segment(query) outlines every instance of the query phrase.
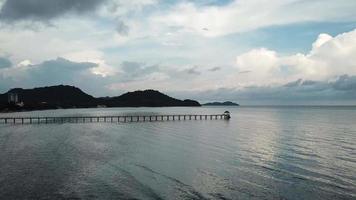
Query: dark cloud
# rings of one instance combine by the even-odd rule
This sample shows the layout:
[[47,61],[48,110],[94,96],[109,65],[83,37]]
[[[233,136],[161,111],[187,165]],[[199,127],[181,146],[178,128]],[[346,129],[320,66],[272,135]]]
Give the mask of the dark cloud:
[[319,83],[317,81],[305,80],[307,81],[303,81],[302,84],[304,86],[313,85]]
[[129,74],[133,76],[138,76],[152,73],[158,70],[158,66],[156,65],[146,65],[145,63],[135,62],[124,61],[121,65],[122,70],[127,74]]
[[40,85],[49,85],[66,84],[70,84],[74,83],[78,81],[85,75],[89,73],[89,69],[98,66],[94,63],[84,62],[74,62],[67,60],[63,58],[56,58],[58,59],[46,61],[40,64],[36,65],[28,66],[29,68],[27,71],[27,80],[23,81],[27,83],[35,86]]
[[356,76],[343,75],[332,81],[323,81],[297,80],[282,86],[272,87],[267,86],[263,87],[257,86],[247,87],[243,89],[226,88],[222,88],[214,90],[199,92],[178,92],[171,94],[179,97],[184,97],[188,96],[203,102],[210,101],[224,101],[229,100],[239,102],[244,105],[255,104],[293,105],[304,104],[356,104]]
[[352,76],[345,75],[341,76],[332,84],[332,85],[335,90],[347,91],[352,92],[355,94],[356,94],[356,76]]
[[258,87],[253,90],[249,91],[245,91],[246,96],[255,97],[262,99],[271,100],[282,100],[287,102],[306,101],[316,101],[349,100],[356,100],[356,76],[342,75],[344,76],[339,76],[336,80],[332,81],[314,81],[306,80],[304,81],[300,79],[296,81],[289,83],[287,88],[286,86],[280,87]]
[[199,75],[202,73],[196,69],[199,67],[192,67],[183,71],[186,73],[192,75]]
[[239,74],[244,74],[252,72],[248,70],[244,71],[241,71],[237,73]]
[[0,69],[3,68],[8,68],[12,66],[12,64],[10,60],[6,58],[2,57],[0,57]]
[[212,67],[214,68],[209,68],[211,69],[207,70],[213,72],[221,70],[221,67]]
[[119,34],[123,36],[127,36],[129,33],[129,27],[122,21],[118,21],[117,25],[116,30]]
[[8,76],[3,76],[0,72],[0,85],[1,93],[5,92],[11,88],[21,87],[26,88],[46,86],[63,84],[68,85],[72,85],[77,86],[90,93],[96,95],[107,95],[107,91],[102,90],[105,86],[105,85],[113,81],[109,78],[104,78],[98,75],[92,74],[90,70],[92,68],[97,67],[97,64],[88,62],[74,62],[67,60],[63,58],[56,58],[58,59],[46,61],[42,63],[35,65],[31,65],[13,72],[13,74],[18,74],[18,76],[14,76],[13,78]]
[[113,96],[118,95],[117,91],[113,91],[106,89],[108,85],[115,83],[125,83],[136,80],[144,80],[149,75],[160,70],[158,65],[148,65],[144,63],[136,62],[123,62],[121,65],[122,72],[115,76],[110,76],[104,77],[92,73],[91,69],[98,67],[96,63],[86,62],[75,62],[62,58],[58,58],[56,59],[47,61],[37,64],[19,68],[13,68],[11,72],[11,76],[6,72],[0,70],[0,93],[4,93],[11,88],[15,88],[19,87],[24,88],[28,88],[63,84],[66,85],[74,85],[95,96],[105,96],[109,95]]
[[148,75],[153,73],[159,71],[159,66],[157,65],[146,65],[145,63],[135,62],[124,61],[121,65],[121,68],[123,72],[120,78],[122,82],[136,80],[143,78]]
[[298,79],[298,80],[291,82],[288,83],[283,86],[285,87],[295,87],[301,85],[301,84],[303,80],[302,79]]
[[126,73],[134,73],[143,69],[144,64],[142,63],[136,62],[124,61],[121,65],[122,70]]
[[158,65],[148,65],[145,63],[127,61],[123,61],[121,65],[121,69],[122,73],[117,77],[120,79],[115,82],[128,82],[132,81],[143,80],[150,76],[151,74],[155,73],[159,73],[164,74],[170,77],[172,79],[170,80],[186,79],[188,75],[189,76],[194,76],[201,75],[201,72],[199,71],[197,66],[190,67],[186,69],[181,70],[173,69],[166,68]]
[[21,20],[43,21],[47,21],[65,14],[71,13],[80,14],[86,13],[95,10],[99,6],[105,2],[105,0],[6,0],[1,9],[0,14],[0,19],[4,21],[9,21],[9,22]]

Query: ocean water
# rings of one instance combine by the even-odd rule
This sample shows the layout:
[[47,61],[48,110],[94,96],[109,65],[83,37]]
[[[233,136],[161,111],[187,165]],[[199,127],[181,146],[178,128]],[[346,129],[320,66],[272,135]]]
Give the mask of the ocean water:
[[74,116],[140,114],[174,114],[178,113],[211,114],[219,114],[228,109],[231,113],[231,120],[211,120],[127,123],[105,123],[9,125],[0,124],[0,199],[314,199],[356,199],[356,107],[243,107],[163,108],[78,109],[0,114],[0,117],[7,116]]

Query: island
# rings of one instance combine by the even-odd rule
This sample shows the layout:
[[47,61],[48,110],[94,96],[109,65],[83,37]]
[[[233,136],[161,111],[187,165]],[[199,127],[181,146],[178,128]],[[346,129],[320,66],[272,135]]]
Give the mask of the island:
[[229,101],[225,101],[227,102],[216,102],[206,103],[202,105],[204,106],[239,106],[239,104]]
[[41,110],[51,109],[82,108],[111,107],[162,107],[185,106],[202,106],[198,101],[188,99],[184,100],[180,100],[169,96],[155,90],[148,90],[128,92],[119,96],[111,97],[101,97],[97,98],[92,96],[73,86],[63,85],[57,85],[59,86],[42,87],[30,89],[14,88],[3,94],[0,94],[0,111],[4,112],[9,111],[18,111]]

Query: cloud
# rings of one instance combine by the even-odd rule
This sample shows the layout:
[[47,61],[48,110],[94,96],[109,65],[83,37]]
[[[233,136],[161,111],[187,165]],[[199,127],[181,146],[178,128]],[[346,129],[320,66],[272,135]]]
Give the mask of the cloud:
[[88,74],[90,69],[96,67],[97,65],[96,63],[84,62],[75,62],[67,60],[63,58],[56,58],[58,59],[46,61],[42,63],[35,65],[26,66],[26,70],[25,72],[26,78],[23,82],[31,83],[31,85],[53,85],[65,83],[73,83],[81,79],[83,75]]
[[11,61],[8,59],[4,57],[0,57],[0,69],[5,68],[11,67],[12,65]]
[[73,76],[73,73],[69,73],[69,74],[66,72],[76,72],[86,70],[97,66],[97,64],[96,63],[84,62],[73,62],[63,58],[56,58],[58,59],[46,61],[40,64],[36,65],[31,65],[30,68],[30,72],[34,74],[41,75],[46,75],[47,79],[50,76],[56,76],[67,75],[68,77]]
[[[218,101],[231,100],[240,102],[243,104],[316,104],[320,103],[329,104],[356,104],[356,61],[354,58],[356,54],[356,29],[351,31],[337,35],[334,37],[328,34],[320,34],[311,47],[310,51],[306,53],[299,53],[288,55],[272,50],[265,48],[256,48],[241,54],[236,57],[236,61],[234,73],[225,74],[223,81],[221,82],[210,77],[211,82],[200,82],[199,86],[208,85],[210,88],[203,90],[196,89],[189,91],[174,92],[170,93],[179,97],[190,96],[202,101]],[[220,84],[218,88],[214,89],[214,85]]]
[[145,63],[139,62],[129,61],[125,61],[120,64],[118,75],[112,77],[111,81],[109,83],[106,87],[109,91],[114,92],[125,92],[128,90],[135,90],[151,88],[157,88],[155,89],[161,88],[160,85],[162,86],[164,81],[165,83],[169,75],[161,70],[159,65],[149,65]]
[[335,90],[343,91],[347,91],[352,92],[355,97],[356,95],[356,76],[353,76],[351,77],[347,75],[342,75],[344,76],[340,76],[332,85]]
[[124,61],[121,65],[121,70],[123,71],[123,75],[130,78],[136,78],[136,79],[141,77],[152,73],[158,71],[158,66],[156,65],[147,65],[144,63],[136,62]]
[[[258,83],[261,84],[267,84],[271,82],[275,77],[278,67],[279,63],[277,53],[271,50],[263,48],[255,49],[248,52],[238,55],[236,59],[236,66],[238,70],[237,74],[243,74],[246,76],[240,77],[240,80],[246,83],[254,85]],[[246,73],[240,73],[244,71]]]
[[120,75],[115,78],[117,79],[110,81],[112,82],[105,87],[109,90],[114,93],[119,93],[136,90],[149,89],[153,89],[164,90],[167,85],[167,81],[171,81],[170,77],[169,72],[161,69],[161,66],[157,65],[149,65],[145,63],[139,62],[127,61],[123,61],[120,66]]
[[241,71],[237,72],[240,74],[244,74],[252,72],[249,70],[243,70],[245,71]]
[[319,35],[317,40],[313,43],[312,48],[313,49],[317,49],[321,47],[323,45],[329,41],[333,39],[333,37],[327,34],[323,33]]
[[21,64],[4,69],[0,73],[0,86],[6,85],[6,88],[1,87],[0,89],[7,90],[11,88],[17,87],[21,87],[25,88],[34,87],[63,84],[74,85],[83,88],[84,90],[99,91],[97,94],[104,88],[108,81],[112,80],[91,73],[90,69],[97,67],[97,63],[83,62],[75,62],[62,58],[57,58],[57,59],[45,61],[41,63],[37,64],[32,64],[26,61],[27,65]]
[[46,22],[54,18],[70,13],[80,14],[87,13],[94,10],[99,6],[105,2],[105,0],[6,0],[2,7],[0,11],[0,19],[9,22],[27,20],[39,21]]
[[119,20],[117,24],[117,25],[116,29],[119,34],[123,36],[127,36],[129,32],[129,28],[123,21]]
[[[157,84],[156,86],[162,85],[162,81],[167,81],[168,75],[163,72],[159,72],[159,65],[148,65],[144,63],[136,62],[130,62],[126,61],[120,64],[120,69],[116,70],[114,74],[110,74],[104,77],[100,70],[105,70],[102,65],[103,63],[93,60],[93,62],[84,62],[79,60],[85,60],[85,57],[89,55],[98,56],[95,52],[79,52],[74,54],[68,55],[64,58],[60,58],[49,60],[36,64],[29,60],[24,60],[13,66],[0,70],[0,90],[4,92],[11,88],[18,87],[26,88],[61,84],[74,85],[90,92],[91,94],[99,96],[113,95],[117,95],[130,89],[141,89],[144,84],[145,88]],[[66,58],[72,58],[70,60]]]
[[191,67],[189,68],[184,70],[184,72],[188,73],[186,74],[195,75],[199,75],[202,73],[196,69],[199,67],[193,66],[195,67]]
[[211,68],[207,71],[214,72],[221,70],[221,67],[214,67],[212,68]]
[[160,1],[158,0],[113,0],[109,0],[106,6],[101,11],[101,15],[106,16],[113,17],[111,16],[118,17],[126,15],[132,15],[132,14],[141,12],[146,6],[151,6],[156,4]]
[[337,1],[329,0],[316,0],[312,1],[292,0],[236,0],[224,5],[220,5],[212,4],[207,6],[203,6],[187,1],[180,2],[170,10],[161,12],[152,18],[153,22],[163,27],[169,26],[176,26],[183,27],[183,31],[208,37],[215,37],[235,33],[245,32],[265,27],[277,25],[282,25],[294,23],[311,22],[334,21],[351,21],[356,19],[354,9],[356,6],[356,1],[344,0]]
[[122,70],[127,73],[135,73],[143,69],[144,67],[145,66],[141,63],[135,62],[124,61],[122,64]]
[[[265,92],[272,96],[279,92],[298,88],[306,93],[316,90],[326,92],[331,90],[341,92],[341,88],[352,88],[349,78],[356,75],[355,59],[356,51],[355,34],[356,30],[340,34],[354,26],[356,15],[354,11],[356,2],[347,0],[317,0],[313,1],[295,0],[246,0],[172,1],[166,2],[155,0],[41,0],[0,0],[0,51],[11,56],[12,67],[0,67],[1,87],[26,87],[57,84],[72,84],[85,88],[92,87],[91,93],[95,94],[123,90],[153,88],[175,91],[181,90],[199,92],[225,88],[219,94],[222,98],[235,95],[236,90],[242,99],[244,94],[251,98]],[[34,20],[41,28],[37,30],[29,29],[22,25]],[[278,49],[273,40],[283,36],[282,50],[287,48],[288,52]],[[304,45],[314,37],[315,43],[310,42],[310,51]],[[332,87],[325,83],[336,81],[340,82]],[[303,43],[294,36],[303,34]],[[341,77],[348,73],[348,77],[343,83]],[[42,26],[49,22],[55,26]],[[325,91],[321,88],[333,88]],[[270,29],[255,30],[268,27]],[[322,33],[317,38],[316,33]]]
[[[243,95],[246,95],[246,99],[252,99],[257,96],[256,100],[273,99],[272,97],[279,98],[286,101],[293,101],[293,91],[299,93],[294,97],[301,100],[304,94],[306,100],[309,98],[317,99],[318,95],[326,98],[328,94],[335,98],[336,91],[341,94],[341,90],[333,87],[344,88],[349,88],[354,86],[350,83],[353,78],[348,78],[346,83],[342,83],[344,73],[350,77],[356,76],[356,61],[353,59],[356,54],[356,30],[333,36],[324,33],[319,35],[315,41],[310,46],[310,51],[306,53],[297,53],[288,55],[272,50],[263,47],[250,50],[237,56],[235,66],[225,65],[224,68],[205,68],[205,71],[213,71],[216,73],[208,73],[203,76],[201,71],[195,66],[188,65],[174,66],[160,66],[152,71],[163,74],[170,78],[158,81],[147,81],[144,83],[145,74],[154,73],[150,71],[145,72],[144,65],[137,63],[124,63],[123,68],[123,72],[129,75],[132,81],[119,88],[127,87],[139,89],[140,84],[144,87],[149,85],[161,88],[169,88],[170,92],[183,90],[188,91],[200,92],[214,90],[221,88],[225,88],[226,95],[219,93],[220,97],[233,96],[237,90],[240,98],[244,98]],[[338,77],[338,84],[331,85],[326,83],[335,81],[335,77]],[[291,99],[277,94],[292,95]],[[343,94],[346,98],[350,96]],[[114,90],[115,86],[110,89]]]
[[105,88],[107,88],[112,92],[118,94],[116,93],[123,92],[132,91],[146,89],[154,89],[162,91],[166,91],[167,89],[167,81],[170,77],[166,74],[161,72],[155,72],[148,74],[138,78],[128,81],[117,81],[110,84]]
[[318,81],[304,80],[300,79],[281,86],[252,86],[239,89],[235,88],[220,88],[215,90],[197,91],[191,91],[173,92],[170,94],[180,97],[190,97],[204,102],[209,101],[224,101],[229,100],[242,103],[243,105],[260,104],[272,104],[276,105],[281,104],[303,104],[307,105],[314,104],[352,104],[356,103],[356,76],[341,75],[334,80]]
[[320,34],[317,40],[312,45],[312,49],[306,54],[300,53],[289,55],[283,55],[275,51],[264,48],[253,49],[236,57],[236,68],[240,71],[251,71],[249,73],[239,77],[240,80],[251,85],[263,85],[277,83],[281,84],[301,78],[312,80],[325,80],[335,76],[340,76],[346,73],[350,75],[356,75],[356,61],[354,58],[356,54],[356,28],[355,30],[338,35],[334,37],[327,34]]
[[295,87],[301,85],[302,81],[302,79],[298,79],[298,80],[291,82],[288,83],[283,86],[285,87]]

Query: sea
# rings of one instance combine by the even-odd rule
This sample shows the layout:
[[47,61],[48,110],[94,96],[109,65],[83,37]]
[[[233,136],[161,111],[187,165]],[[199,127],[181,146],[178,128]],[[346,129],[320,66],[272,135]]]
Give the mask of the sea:
[[0,199],[179,199],[308,199],[312,200],[343,199],[356,199],[356,107],[344,106],[256,106],[218,107],[128,108],[109,108],[53,110],[12,113],[1,113],[0,117],[11,116],[84,116],[184,114],[219,114],[230,110],[231,120],[196,120],[157,122],[123,123],[86,123],[30,124],[22,125],[0,124]]

